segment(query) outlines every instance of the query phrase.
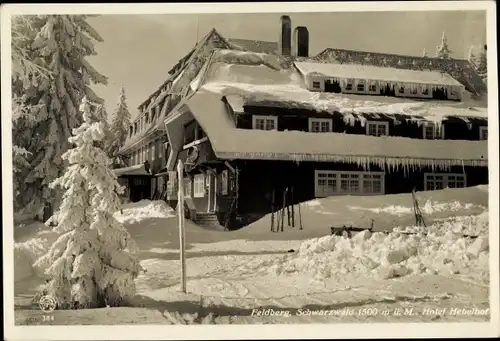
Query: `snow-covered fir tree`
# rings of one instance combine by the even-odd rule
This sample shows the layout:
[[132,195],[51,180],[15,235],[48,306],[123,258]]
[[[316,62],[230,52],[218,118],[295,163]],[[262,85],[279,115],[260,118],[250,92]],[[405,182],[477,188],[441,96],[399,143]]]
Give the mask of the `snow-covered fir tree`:
[[484,47],[480,49],[475,58],[475,62],[474,64],[476,71],[481,77],[486,84],[487,82],[487,49],[485,45]]
[[120,159],[118,152],[123,145],[127,137],[128,132],[130,124],[131,116],[127,106],[126,99],[125,90],[122,85],[120,92],[116,108],[113,114],[111,128],[111,130],[114,136],[114,142],[111,148],[111,154],[115,165],[123,165],[124,161]]
[[55,180],[50,187],[59,186],[65,190],[62,203],[56,214],[50,219],[56,223],[55,231],[61,234],[49,251],[36,262],[35,267],[45,269],[48,281],[43,293],[55,298],[59,309],[75,309],[127,305],[135,293],[134,280],[142,269],[133,252],[136,247],[128,232],[112,215],[120,208],[118,193],[124,189],[118,184],[116,177],[110,168],[111,161],[97,144],[105,137],[104,123],[95,121],[91,114],[89,104],[84,96],[80,109],[83,117],[83,125],[73,130],[74,136],[68,140],[75,147],[64,153],[62,157],[69,162],[69,166],[63,176]]
[[[32,88],[50,80],[51,74],[47,69],[32,61],[28,52],[30,43],[34,37],[33,24],[37,18],[33,16],[14,16],[12,19],[12,40],[11,44],[12,76],[12,86],[13,90],[12,105],[12,119],[13,133],[17,133],[21,130],[19,128],[26,121],[30,122],[35,112],[39,109],[39,105],[34,105],[27,101],[27,94]],[[18,198],[21,193],[19,189],[22,187],[22,173],[28,171],[30,166],[29,159],[32,154],[25,148],[16,134],[13,134],[13,147],[12,151],[13,167],[13,188],[14,208],[16,211],[20,208]]]
[[41,15],[31,17],[23,35],[23,53],[27,60],[38,67],[46,69],[51,73],[52,79],[33,83],[28,89],[21,86],[13,86],[14,95],[22,97],[23,104],[31,105],[37,110],[32,110],[28,116],[21,119],[14,127],[13,135],[18,146],[31,154],[27,161],[30,166],[24,168],[18,178],[23,180],[19,184],[19,205],[25,213],[30,212],[34,215],[39,215],[45,203],[57,206],[61,193],[50,191],[49,184],[55,179],[60,176],[65,167],[60,156],[69,148],[68,139],[71,135],[71,131],[81,123],[77,108],[82,97],[87,96],[90,101],[98,103],[102,101],[89,87],[90,82],[107,84],[106,78],[100,74],[84,59],[95,54],[93,41],[102,41],[101,37],[87,22],[87,15]]
[[428,53],[425,47],[422,52],[422,56],[424,57],[428,57]]
[[436,49],[436,56],[437,58],[446,59],[450,58],[450,55],[452,52],[449,47],[448,45],[446,33],[444,31],[442,34],[441,43]]
[[471,45],[468,51],[467,60],[473,65],[475,65],[476,61],[475,59],[476,57],[475,53],[474,49],[475,50],[473,45]]

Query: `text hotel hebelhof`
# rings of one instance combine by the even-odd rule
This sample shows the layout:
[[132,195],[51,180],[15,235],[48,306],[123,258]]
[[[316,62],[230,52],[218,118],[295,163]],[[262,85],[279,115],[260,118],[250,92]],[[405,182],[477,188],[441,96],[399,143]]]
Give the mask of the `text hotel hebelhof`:
[[405,308],[384,309],[372,308],[352,308],[330,309],[320,309],[316,310],[304,309],[274,309],[270,308],[264,309],[253,309],[250,316],[259,317],[267,316],[272,317],[309,316],[334,316],[338,317],[347,316],[375,316],[379,315],[392,316],[415,316],[419,315],[424,316],[443,316],[447,315],[454,316],[485,316],[490,314],[490,309],[466,308],[428,308],[418,309],[405,307]]

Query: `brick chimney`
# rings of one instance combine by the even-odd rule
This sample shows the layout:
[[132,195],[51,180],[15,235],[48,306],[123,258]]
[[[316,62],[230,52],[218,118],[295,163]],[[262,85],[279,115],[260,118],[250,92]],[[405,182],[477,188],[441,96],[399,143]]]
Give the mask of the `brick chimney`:
[[295,28],[293,36],[294,46],[294,48],[293,55],[299,57],[308,57],[309,49],[309,33],[307,27],[301,26],[299,26]]
[[291,20],[289,16],[283,15],[280,19],[280,31],[278,45],[278,54],[285,56],[290,56],[291,52],[291,39],[292,41],[291,32]]

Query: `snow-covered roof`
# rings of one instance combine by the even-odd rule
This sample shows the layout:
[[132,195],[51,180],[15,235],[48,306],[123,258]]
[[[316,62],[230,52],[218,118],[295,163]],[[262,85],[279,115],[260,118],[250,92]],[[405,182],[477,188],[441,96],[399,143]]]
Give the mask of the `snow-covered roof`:
[[313,59],[320,62],[347,64],[370,65],[412,70],[431,70],[440,72],[443,71],[448,73],[459,82],[464,85],[467,91],[478,94],[487,93],[487,88],[485,83],[467,60],[449,59],[443,59],[427,57],[412,56],[349,50],[333,48],[328,48],[317,54]]
[[114,174],[119,177],[122,176],[132,176],[137,175],[135,176],[146,175],[152,175],[146,171],[143,163],[138,165],[133,166],[115,169],[113,169]]
[[223,159],[261,159],[307,161],[337,161],[355,163],[362,165],[374,163],[384,166],[429,166],[446,167],[457,165],[486,166],[488,158],[487,141],[426,140],[397,137],[377,137],[351,134],[327,133],[323,134],[293,131],[267,131],[244,129],[237,129],[234,122],[226,111],[219,92],[209,88],[202,88],[186,102],[187,107],[206,133],[214,151],[217,157]]
[[302,62],[295,62],[294,64],[300,72],[306,76],[313,74],[319,74],[327,77],[349,79],[361,79],[382,81],[391,82],[402,82],[435,85],[458,86],[463,87],[463,85],[452,77],[447,73],[434,71],[422,70],[416,70],[400,69],[388,67],[379,67],[371,65],[342,64],[336,63]]
[[418,100],[392,97],[312,92],[308,90],[302,77],[292,68],[279,68],[280,64],[279,56],[273,56],[247,52],[235,54],[230,51],[223,51],[215,50],[209,66],[204,71],[202,86],[207,89],[224,95],[235,111],[241,111],[242,105],[276,106],[290,108],[306,109],[323,112],[339,112],[347,115],[354,114],[371,114],[404,115],[434,121],[440,121],[450,117],[458,117],[466,121],[470,118],[488,119],[488,112],[483,103],[471,99],[466,101],[459,102],[453,101]]
[[252,52],[264,53],[271,54],[276,54],[278,49],[278,42],[274,42],[257,40],[244,39],[232,38],[227,38],[226,40],[232,47]]

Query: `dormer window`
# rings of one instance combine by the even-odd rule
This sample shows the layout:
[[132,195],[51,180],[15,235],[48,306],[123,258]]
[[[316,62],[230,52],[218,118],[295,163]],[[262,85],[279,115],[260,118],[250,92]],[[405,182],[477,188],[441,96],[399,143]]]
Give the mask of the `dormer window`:
[[136,134],[138,129],[138,124],[136,121],[134,124],[134,134]]
[[148,124],[149,122],[149,112],[145,114],[145,124]]
[[129,137],[131,137],[133,133],[133,128],[131,125],[129,128]]
[[352,82],[348,82],[345,87],[345,90],[350,91],[352,91],[353,87],[353,86]]
[[487,140],[488,138],[488,127],[486,126],[483,126],[479,127],[479,139],[482,140]]
[[362,92],[365,90],[365,85],[363,84],[357,84],[357,91]]
[[320,81],[313,81],[312,84],[313,89],[321,89],[321,85]]
[[309,130],[310,132],[319,133],[328,132],[332,132],[332,119],[316,118],[309,118]]
[[399,93],[402,94],[404,94],[405,90],[404,86],[401,86],[399,89]]
[[429,90],[428,87],[424,87],[422,90],[422,94],[424,95],[428,95],[429,94]]
[[389,123],[387,122],[371,121],[367,121],[366,126],[366,133],[367,135],[376,136],[388,136],[389,128]]
[[370,86],[369,84],[369,91],[372,92],[376,92],[377,90],[377,88],[375,84],[371,84]]
[[436,123],[431,122],[427,122],[423,124],[423,138],[426,139],[432,140],[433,139],[443,139],[444,137],[444,127],[442,124],[438,126]]
[[417,95],[418,93],[418,89],[415,87],[411,87],[410,92],[412,95]]
[[253,129],[260,130],[277,130],[278,121],[276,116],[264,116],[254,115],[253,118]]

